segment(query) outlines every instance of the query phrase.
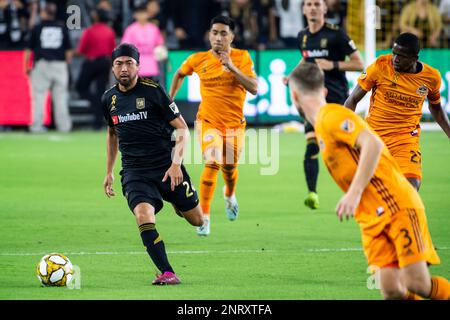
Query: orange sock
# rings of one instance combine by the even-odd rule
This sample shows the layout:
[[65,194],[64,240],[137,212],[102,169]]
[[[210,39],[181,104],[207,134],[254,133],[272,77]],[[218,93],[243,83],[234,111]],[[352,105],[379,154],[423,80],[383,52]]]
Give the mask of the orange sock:
[[225,191],[225,195],[228,197],[232,196],[234,194],[237,181],[238,177],[238,172],[237,165],[223,165],[222,168],[222,175],[224,179],[226,187]]
[[445,278],[437,276],[434,276],[431,278],[432,284],[431,292],[429,298],[433,300],[450,300],[450,282]]
[[423,298],[416,294],[410,291],[407,291],[406,298],[405,296],[404,300],[424,300]]
[[215,189],[217,181],[217,177],[220,166],[215,163],[211,164],[206,164],[202,172],[200,180],[200,204],[204,214],[210,215],[210,207]]

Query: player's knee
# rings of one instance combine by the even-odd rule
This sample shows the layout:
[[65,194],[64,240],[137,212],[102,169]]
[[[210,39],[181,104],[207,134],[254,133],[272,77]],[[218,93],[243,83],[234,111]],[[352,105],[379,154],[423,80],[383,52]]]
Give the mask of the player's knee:
[[135,216],[136,220],[139,225],[145,223],[154,223],[155,219],[154,212],[154,208],[150,205],[147,203],[140,203],[134,208],[133,212]]
[[235,172],[233,171],[237,169],[237,166],[234,164],[224,164],[226,165],[222,165],[222,171],[227,172]]

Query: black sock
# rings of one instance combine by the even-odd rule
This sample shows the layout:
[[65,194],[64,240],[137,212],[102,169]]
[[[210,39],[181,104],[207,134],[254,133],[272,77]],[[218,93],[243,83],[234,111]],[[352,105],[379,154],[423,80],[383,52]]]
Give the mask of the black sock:
[[307,145],[304,160],[304,170],[308,188],[309,192],[316,192],[317,180],[318,179],[319,167],[318,157],[319,153],[319,148],[317,144],[315,139],[307,140]]
[[168,260],[165,249],[164,243],[158,233],[155,227],[155,223],[146,223],[139,226],[141,236],[143,243],[146,248],[149,255],[156,266],[163,274],[165,271],[174,272]]

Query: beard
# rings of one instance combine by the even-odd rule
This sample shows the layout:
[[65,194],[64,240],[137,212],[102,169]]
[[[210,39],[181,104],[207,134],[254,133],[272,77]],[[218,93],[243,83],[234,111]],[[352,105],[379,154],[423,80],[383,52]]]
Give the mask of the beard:
[[121,85],[126,88],[130,86],[134,81],[137,77],[137,73],[134,77],[130,76],[124,77],[116,77],[116,79],[119,83]]

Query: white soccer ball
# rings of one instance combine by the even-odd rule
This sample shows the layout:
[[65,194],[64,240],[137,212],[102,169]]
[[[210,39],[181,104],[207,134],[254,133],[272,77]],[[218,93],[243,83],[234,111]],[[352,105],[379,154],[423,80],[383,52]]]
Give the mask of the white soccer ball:
[[71,262],[65,255],[57,253],[53,253],[44,256],[36,266],[36,274],[42,285],[47,286],[65,286],[71,282],[73,277],[73,267]]

